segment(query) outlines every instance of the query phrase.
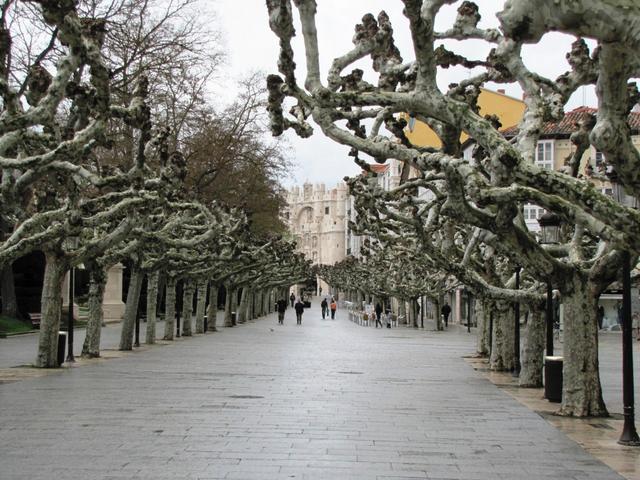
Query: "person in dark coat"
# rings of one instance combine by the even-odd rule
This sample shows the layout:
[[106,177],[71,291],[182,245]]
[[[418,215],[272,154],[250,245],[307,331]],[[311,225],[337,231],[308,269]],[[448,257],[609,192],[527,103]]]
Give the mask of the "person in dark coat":
[[285,314],[285,311],[288,305],[286,299],[282,299],[277,301],[276,306],[277,304],[278,320],[279,325],[283,325],[284,318]]
[[322,300],[321,305],[322,314],[322,318],[325,319],[325,317],[328,313],[328,304],[326,298]]
[[294,307],[295,297],[294,293],[292,292],[289,298],[290,299],[291,307]]
[[302,315],[304,311],[304,305],[300,299],[298,299],[294,306],[296,314],[297,322],[298,325],[301,325],[302,317]]
[[378,301],[375,306],[376,324],[376,328],[378,328],[378,323],[380,326],[380,328],[384,328],[381,322],[381,315],[383,310],[382,306]]
[[446,301],[445,303],[441,309],[441,313],[443,316],[444,321],[445,325],[445,328],[448,327],[448,319],[451,312],[451,308]]
[[605,312],[604,308],[601,304],[598,308],[597,315],[598,328],[601,329],[603,328],[603,321],[605,316]]

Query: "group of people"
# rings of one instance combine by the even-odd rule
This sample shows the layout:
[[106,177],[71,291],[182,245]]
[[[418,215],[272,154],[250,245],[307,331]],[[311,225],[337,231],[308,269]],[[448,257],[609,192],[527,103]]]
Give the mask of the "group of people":
[[[302,296],[296,299],[295,293],[291,292],[289,299],[291,305],[294,309],[296,314],[297,325],[301,325],[305,306]],[[321,304],[322,312],[322,318],[325,319],[325,316],[331,315],[331,319],[335,319],[335,315],[337,308],[337,304],[335,299],[333,296],[330,303],[328,303],[326,298],[322,300]],[[281,299],[276,302],[276,310],[278,314],[278,324],[283,326],[285,313],[289,303],[284,299]]]
[[331,319],[333,320],[335,319],[335,315],[337,308],[337,304],[334,297],[331,298],[331,303],[328,303],[326,298],[323,299],[321,303],[322,317],[324,320],[326,316],[328,316],[330,311]]

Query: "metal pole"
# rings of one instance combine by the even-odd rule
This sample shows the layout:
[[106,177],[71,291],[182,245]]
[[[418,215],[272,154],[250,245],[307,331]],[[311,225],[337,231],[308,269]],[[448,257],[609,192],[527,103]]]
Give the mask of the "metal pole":
[[640,439],[635,427],[634,412],[634,390],[633,367],[632,332],[631,317],[631,292],[630,269],[630,256],[628,251],[623,251],[623,264],[622,271],[623,283],[622,338],[623,342],[622,349],[623,359],[622,363],[623,383],[623,404],[624,424],[622,433],[618,443],[623,445],[640,446]]
[[72,266],[69,271],[69,296],[68,319],[68,333],[67,338],[68,354],[65,362],[75,362],[73,350],[74,319],[73,317],[74,293],[74,267]]
[[471,296],[470,292],[467,292],[467,330],[470,334],[471,330]]
[[181,281],[179,279],[176,286],[177,293],[176,310],[176,337],[180,337],[180,319],[182,307],[183,302],[182,299],[183,290]]
[[547,282],[546,312],[546,356],[553,356],[554,352],[553,337],[553,327],[554,323],[553,316],[553,307],[552,290],[552,286],[550,282]]
[[493,304],[491,307],[489,322],[489,358],[491,357],[492,351],[493,330],[494,316]]
[[[514,309],[515,324],[514,335],[514,375],[519,375],[521,367],[520,362],[520,306],[519,302],[515,302]],[[515,289],[518,290],[520,285],[520,266],[516,267]]]
[[424,296],[421,296],[421,306],[420,310],[421,314],[421,328],[425,329],[424,328]]

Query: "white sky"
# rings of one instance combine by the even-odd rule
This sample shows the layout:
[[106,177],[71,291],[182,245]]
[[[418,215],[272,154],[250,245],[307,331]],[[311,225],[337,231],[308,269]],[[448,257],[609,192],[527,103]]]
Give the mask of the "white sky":
[[[222,29],[229,58],[223,87],[217,93],[223,97],[234,92],[233,79],[257,70],[267,73],[277,73],[278,40],[269,28],[265,0],[209,0],[216,15],[216,22]],[[317,22],[323,79],[332,60],[351,49],[354,27],[366,12],[376,15],[384,9],[390,17],[394,30],[395,41],[405,62],[413,58],[408,21],[402,14],[402,2],[398,0],[318,0]],[[360,170],[347,155],[349,149],[325,138],[318,127],[310,139],[299,139],[290,130],[286,135],[292,148],[291,156],[296,164],[292,176],[284,181],[287,186],[300,184],[307,180],[316,183],[323,182],[329,186],[334,185],[345,176],[357,174]],[[545,36],[539,45],[525,47],[523,55],[526,65],[535,72],[553,79],[569,69],[565,57],[574,38],[556,32]],[[446,45],[448,49],[474,59],[485,59],[491,46],[481,41],[465,42],[450,41]],[[500,10],[503,2],[496,0],[480,0],[481,27],[498,27],[495,12]],[[293,39],[298,82],[303,85],[305,69],[300,26],[295,23],[297,36]],[[576,93],[569,103],[567,110],[583,105],[595,106],[596,100],[593,88],[586,88]],[[468,76],[468,69],[455,68],[441,71],[439,82],[441,88]],[[455,18],[459,3],[442,9],[435,28],[441,31],[450,26]],[[521,92],[517,85],[487,85],[491,89],[504,88],[507,94],[520,98]],[[370,60],[356,65],[370,72]],[[349,66],[343,74],[347,73],[356,66]],[[373,76],[369,81],[376,83]]]

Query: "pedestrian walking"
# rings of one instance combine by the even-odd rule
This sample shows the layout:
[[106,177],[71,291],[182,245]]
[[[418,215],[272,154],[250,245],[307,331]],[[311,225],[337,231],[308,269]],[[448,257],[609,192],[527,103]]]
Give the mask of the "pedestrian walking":
[[620,326],[622,326],[623,320],[623,309],[622,304],[623,303],[619,302],[617,304],[617,324]]
[[288,304],[286,300],[285,299],[281,299],[276,302],[276,304],[278,315],[278,324],[283,325],[284,318],[286,309]]
[[300,298],[297,302],[296,302],[294,307],[295,309],[297,321],[297,325],[301,325],[302,319],[302,315],[304,311],[304,305]]
[[448,326],[448,319],[451,312],[451,308],[446,301],[441,309],[441,313],[443,317],[446,329]]
[[382,306],[378,301],[375,306],[376,324],[376,328],[378,328],[378,323],[380,326],[380,328],[384,328],[381,322],[381,315],[383,310]]
[[597,314],[597,318],[598,328],[601,329],[603,328],[603,321],[605,316],[605,312],[604,308],[601,304],[598,308]]
[[334,297],[333,299],[333,296],[330,305],[331,315],[331,319],[333,320],[335,319],[335,315],[337,308],[337,304]]
[[324,320],[325,318],[325,317],[328,313],[328,303],[326,299],[327,298],[324,298],[321,303],[322,317]]
[[294,293],[292,292],[289,298],[290,299],[291,307],[294,307],[295,297]]

